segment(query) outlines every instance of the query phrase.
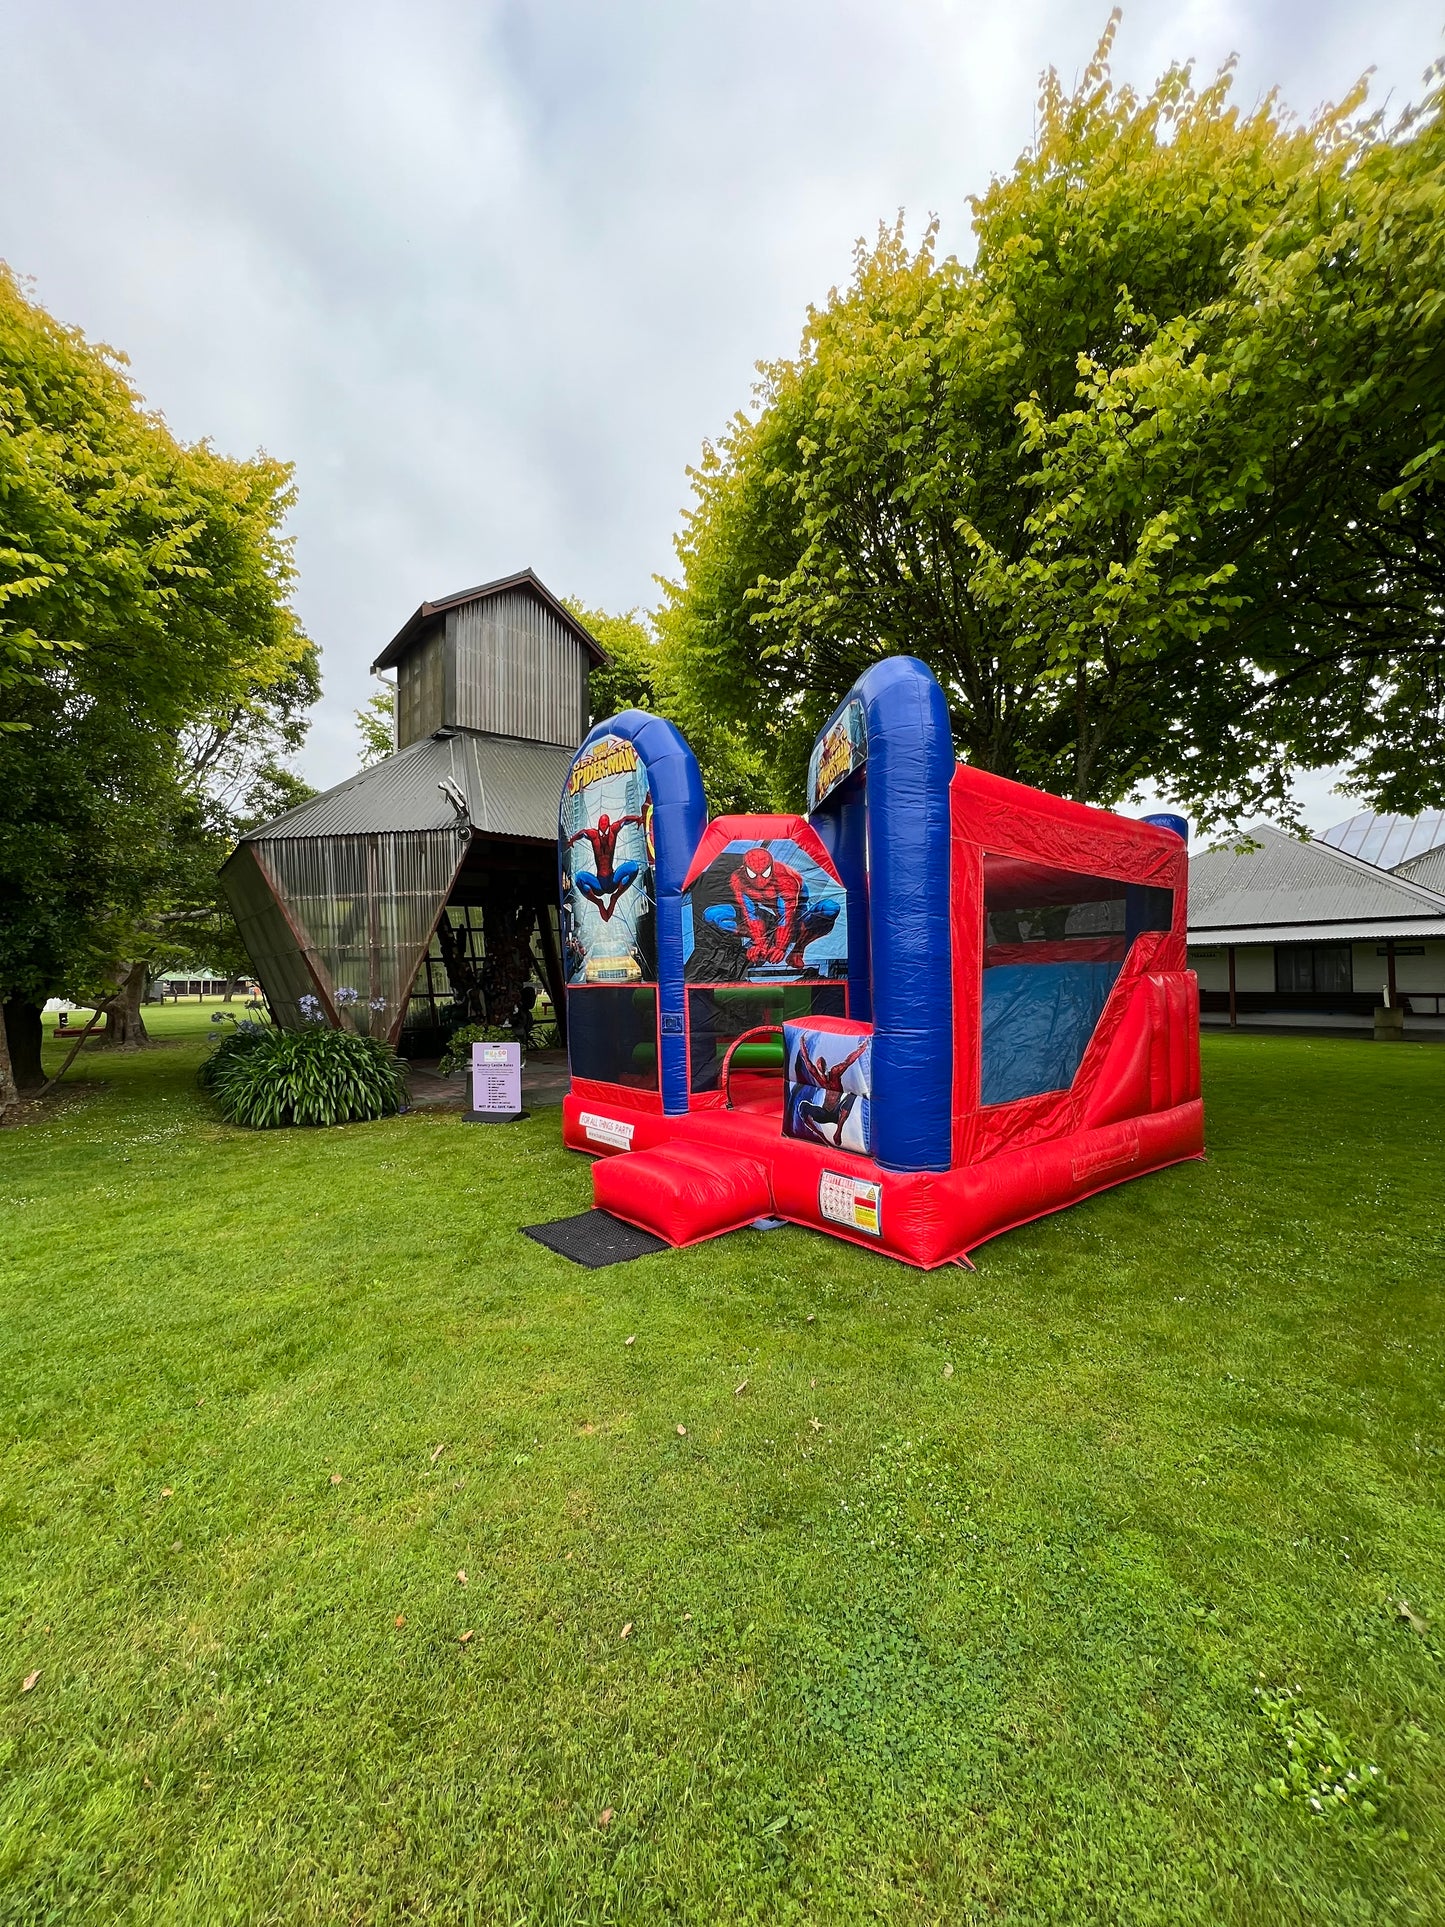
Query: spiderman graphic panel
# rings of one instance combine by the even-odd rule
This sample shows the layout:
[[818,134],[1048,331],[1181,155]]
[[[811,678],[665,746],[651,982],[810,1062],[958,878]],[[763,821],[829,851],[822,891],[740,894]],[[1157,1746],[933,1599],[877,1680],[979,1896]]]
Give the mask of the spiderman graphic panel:
[[623,984],[656,981],[653,808],[646,770],[633,744],[620,736],[604,736],[573,764],[562,803],[559,841],[562,879],[564,964],[568,984]]
[[791,1022],[784,1027],[787,1077],[784,1134],[795,1138],[866,1155],[871,1154],[871,1036],[843,1026],[816,1029]]
[[842,886],[791,838],[737,839],[730,841],[687,890],[684,911],[685,979],[692,984],[798,983],[847,978],[846,898]]

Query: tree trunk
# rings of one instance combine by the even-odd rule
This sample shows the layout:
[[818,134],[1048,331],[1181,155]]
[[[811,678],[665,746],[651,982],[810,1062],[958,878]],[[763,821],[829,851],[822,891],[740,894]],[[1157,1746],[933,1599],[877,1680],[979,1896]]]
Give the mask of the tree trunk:
[[138,1050],[150,1042],[141,1013],[141,1005],[147,983],[148,969],[145,962],[132,962],[118,967],[116,992],[104,1003],[108,1024],[102,1038],[106,1047],[124,1050]]
[[483,967],[483,986],[486,994],[488,1022],[505,1026],[513,1020],[522,1004],[522,992],[534,972],[531,938],[536,912],[534,903],[517,900],[514,886],[503,885],[499,880],[483,904],[485,956]]
[[464,929],[453,925],[444,910],[436,932],[445,971],[454,1001],[463,1010],[463,1023],[484,1023],[487,1019],[487,1011],[480,977],[470,953]]
[[18,1098],[18,1092],[14,1078],[7,1038],[7,1027],[2,1014],[0,1014],[0,1116]]
[[19,1094],[39,1089],[45,1084],[45,1078],[41,1058],[43,1031],[43,1008],[39,1005],[17,997],[5,1001],[4,1019],[11,1073]]

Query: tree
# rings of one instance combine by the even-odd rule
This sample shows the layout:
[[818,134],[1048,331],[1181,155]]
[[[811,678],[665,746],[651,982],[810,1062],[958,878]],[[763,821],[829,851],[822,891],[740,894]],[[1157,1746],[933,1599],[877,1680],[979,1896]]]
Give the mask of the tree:
[[0,489],[5,533],[0,555],[0,639],[23,673],[0,687],[0,760],[0,988],[17,1082],[39,1082],[40,1010],[45,998],[63,990],[82,997],[113,994],[175,882],[176,862],[224,758],[289,704],[314,700],[315,656],[289,605],[292,565],[282,525],[293,496],[289,468],[264,456],[238,463],[202,443],[182,446],[141,403],[118,355],[54,321],[0,266]]
[[151,978],[165,970],[217,971],[229,984],[251,972],[250,958],[219,878],[220,868],[242,835],[310,799],[317,792],[281,759],[299,745],[307,722],[300,705],[314,703],[317,687],[313,662],[307,662],[291,684],[273,692],[265,706],[234,713],[230,729],[213,721],[183,737],[181,766],[182,788],[172,820],[167,866],[131,935],[129,959],[116,969],[117,989],[106,1005],[113,1041],[123,1047],[146,1040],[141,1004]]
[[369,767],[394,753],[396,747],[395,724],[395,685],[385,684],[370,695],[365,704],[353,713],[362,746],[362,767]]
[[3,1008],[0,1008],[0,1115],[19,1097],[13,1068]]
[[606,667],[592,669],[589,686],[590,717],[594,723],[633,707],[651,710],[658,699],[658,649],[646,616],[635,608],[619,616],[585,606],[577,597],[565,597],[564,605],[611,659]]
[[695,498],[659,621],[665,682],[764,763],[777,798],[796,800],[815,730],[867,662],[900,650],[923,656],[944,684],[959,749],[979,767],[1111,804],[1151,777],[1209,823],[1268,808],[1287,817],[1294,770],[1345,761],[1358,794],[1389,808],[1445,799],[1445,684],[1440,631],[1445,555],[1438,533],[1445,436],[1445,146],[1438,89],[1392,129],[1362,114],[1363,89],[1300,127],[1270,98],[1246,116],[1229,105],[1230,69],[1201,89],[1177,66],[1142,100],[1108,75],[1116,16],[1075,93],[1045,77],[1035,146],[973,202],[974,261],[937,260],[934,228],[911,253],[898,223],[857,255],[853,284],[810,313],[798,357],[763,367],[755,401],[693,471]]
[[242,834],[316,794],[284,761],[301,746],[320,687],[315,651],[308,646],[289,673],[277,680],[270,664],[263,665],[256,685],[234,693],[223,707],[209,712],[181,732],[160,859],[142,908],[123,930],[124,955],[103,975],[95,993],[108,1022],[101,1040],[111,1048],[133,1048],[148,1041],[141,1007],[153,975],[166,969],[218,970],[229,982],[250,970],[248,955],[217,873]]
[[241,699],[182,733],[180,766],[186,807],[175,840],[175,863],[163,893],[155,900],[143,938],[149,971],[181,967],[218,969],[228,981],[246,974],[252,967],[218,874],[240,836],[311,799],[317,792],[285,760],[301,748],[320,689],[316,652],[308,646],[289,673],[278,680],[268,676]]
[[[60,651],[65,645],[6,629],[0,616],[0,701],[6,691],[41,681],[36,666]],[[21,549],[0,547],[0,567],[23,567],[33,559]],[[18,594],[25,592],[26,586],[22,577],[18,583],[0,580],[0,608]],[[21,731],[26,725],[20,721],[0,714],[0,733]]]
[[708,704],[706,682],[674,675],[670,653],[660,645],[649,618],[636,608],[616,617],[566,597],[565,605],[596,639],[611,659],[608,667],[592,671],[590,682],[590,715],[594,724],[629,707],[641,708],[678,723],[697,757],[710,803],[715,812],[760,807],[760,798],[770,787],[771,777],[763,758],[748,747]]

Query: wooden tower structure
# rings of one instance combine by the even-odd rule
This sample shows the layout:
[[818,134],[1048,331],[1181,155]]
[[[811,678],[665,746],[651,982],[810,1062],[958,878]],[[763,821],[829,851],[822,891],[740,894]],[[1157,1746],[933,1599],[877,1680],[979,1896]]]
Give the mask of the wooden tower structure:
[[566,1021],[558,942],[556,852],[558,802],[574,752],[589,728],[588,675],[608,660],[592,636],[530,570],[421,605],[377,658],[372,670],[397,672],[395,753],[245,837],[222,869],[222,881],[275,1020],[288,1028],[304,1022],[312,999],[330,1023],[381,1037],[411,1055],[430,1055],[460,1021],[509,1022],[531,976],[541,973],[562,1023]]

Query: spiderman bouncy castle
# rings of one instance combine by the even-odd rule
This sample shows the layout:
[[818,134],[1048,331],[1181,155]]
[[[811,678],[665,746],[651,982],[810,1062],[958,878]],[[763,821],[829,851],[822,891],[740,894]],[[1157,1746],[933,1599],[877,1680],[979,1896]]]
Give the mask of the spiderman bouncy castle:
[[894,657],[866,671],[816,739],[809,768],[809,816],[735,815],[707,821],[697,762],[674,726],[633,709],[595,728],[577,753],[562,797],[559,841],[571,1087],[563,1106],[565,1143],[593,1155],[596,1205],[681,1246],[774,1216],[930,1267],[958,1259],[995,1234],[1203,1150],[1195,979],[1185,968],[1187,851],[1179,818],[1128,820],[956,764],[942,691],[924,664]]

